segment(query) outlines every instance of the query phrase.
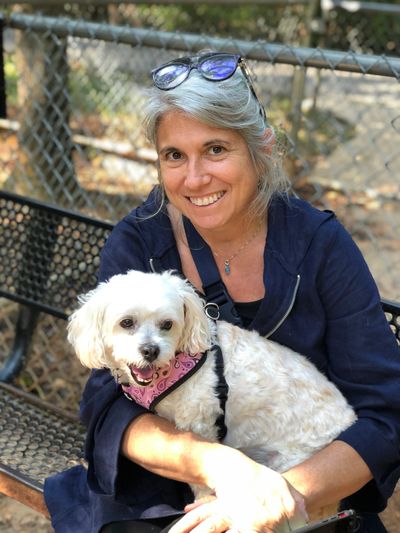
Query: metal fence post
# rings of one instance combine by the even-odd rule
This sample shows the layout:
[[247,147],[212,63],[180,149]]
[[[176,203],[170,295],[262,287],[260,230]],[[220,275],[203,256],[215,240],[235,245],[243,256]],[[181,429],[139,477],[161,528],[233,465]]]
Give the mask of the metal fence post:
[[[307,69],[303,66],[299,66],[294,69],[292,84],[291,105],[291,129],[290,134],[292,142],[297,144],[299,131],[301,126],[302,114],[302,104],[304,97]],[[305,23],[307,32],[303,39],[301,45],[309,47],[314,47],[320,31],[318,25],[320,21],[321,10],[320,5],[320,0],[311,0],[311,1],[307,9]]]

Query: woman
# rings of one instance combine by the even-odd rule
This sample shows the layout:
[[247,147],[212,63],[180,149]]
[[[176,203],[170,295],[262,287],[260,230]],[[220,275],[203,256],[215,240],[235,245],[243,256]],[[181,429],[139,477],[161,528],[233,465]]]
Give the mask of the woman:
[[[186,238],[194,234],[209,253],[207,263],[214,263],[242,324],[309,357],[341,390],[358,413],[358,421],[325,449],[281,476],[222,444],[207,442],[193,434],[178,432],[171,424],[126,399],[106,371],[94,371],[84,392],[81,413],[88,430],[86,450],[88,474],[78,467],[46,482],[46,496],[56,531],[108,532],[119,531],[159,531],[178,517],[191,498],[186,482],[205,484],[215,489],[216,498],[194,508],[173,526],[173,531],[256,531],[291,530],[305,507],[309,514],[333,502],[343,500],[343,506],[355,508],[362,514],[362,532],[378,533],[385,530],[376,513],[382,510],[399,477],[400,377],[399,349],[382,312],[378,291],[357,247],[331,212],[321,212],[285,193],[289,185],[281,173],[275,151],[274,137],[240,56],[212,53],[195,57],[178,59],[153,71],[154,86],[146,112],[146,132],[157,148],[160,184],[142,205],[117,225],[103,250],[99,278],[100,282],[126,270],[159,271],[175,269],[201,291],[204,262]],[[64,515],[57,509],[62,500]]]

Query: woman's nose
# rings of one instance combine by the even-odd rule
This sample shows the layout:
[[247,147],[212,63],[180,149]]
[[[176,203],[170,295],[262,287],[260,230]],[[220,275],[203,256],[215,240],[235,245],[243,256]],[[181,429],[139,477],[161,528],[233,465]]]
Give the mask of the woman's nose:
[[194,189],[202,187],[205,184],[209,183],[211,177],[208,171],[207,167],[201,159],[202,158],[194,158],[188,160],[186,171],[185,183],[188,188]]

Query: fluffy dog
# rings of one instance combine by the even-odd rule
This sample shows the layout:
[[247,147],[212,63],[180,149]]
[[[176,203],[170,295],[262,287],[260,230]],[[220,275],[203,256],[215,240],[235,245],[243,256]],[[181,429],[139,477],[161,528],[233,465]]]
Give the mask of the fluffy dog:
[[145,391],[159,374],[176,360],[178,354],[200,354],[209,351],[201,367],[189,378],[160,401],[154,409],[157,413],[173,422],[180,429],[193,431],[210,440],[217,440],[216,418],[221,414],[221,407],[215,391],[217,380],[214,352],[210,348],[218,342],[223,352],[225,378],[229,387],[226,414],[227,434],[223,442],[242,451],[260,463],[281,472],[301,462],[325,446],[356,420],[355,414],[338,389],[303,356],[261,336],[256,331],[248,331],[221,320],[216,324],[205,315],[202,301],[188,282],[169,272],[158,274],[130,271],[124,275],[117,275],[80,298],[81,306],[70,318],[68,337],[83,365],[92,368],[108,368],[119,383],[127,390],[131,387]]

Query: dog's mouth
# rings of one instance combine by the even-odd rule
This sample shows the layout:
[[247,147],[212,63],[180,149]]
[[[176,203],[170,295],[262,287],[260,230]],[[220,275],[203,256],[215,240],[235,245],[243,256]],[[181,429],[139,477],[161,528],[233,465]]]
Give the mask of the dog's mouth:
[[146,386],[150,384],[153,380],[155,369],[153,366],[144,367],[137,367],[133,365],[130,365],[131,374],[134,380],[138,385],[142,386]]

